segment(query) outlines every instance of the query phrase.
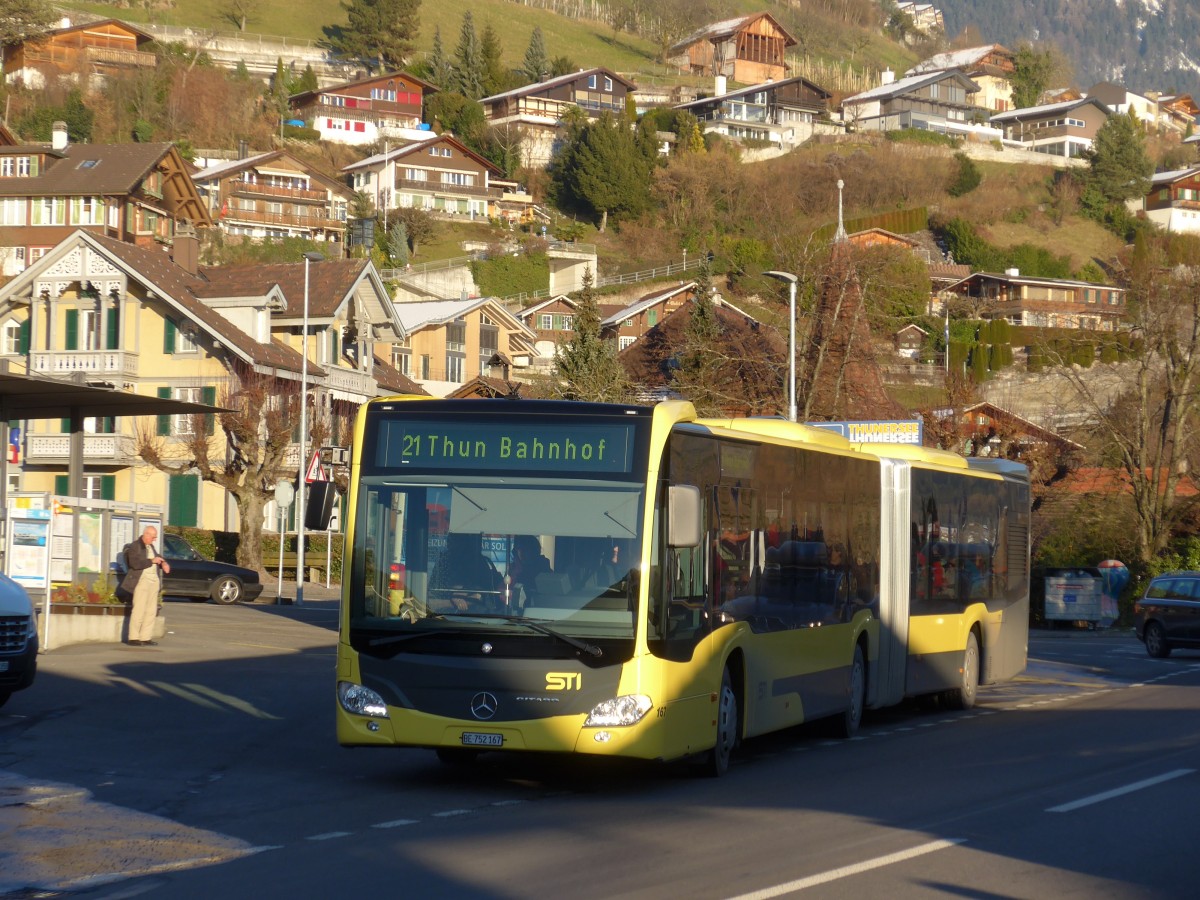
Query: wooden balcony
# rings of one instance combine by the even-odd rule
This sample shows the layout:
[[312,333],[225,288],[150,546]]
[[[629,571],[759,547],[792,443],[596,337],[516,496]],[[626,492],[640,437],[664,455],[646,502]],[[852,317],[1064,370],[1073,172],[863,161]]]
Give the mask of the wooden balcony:
[[34,373],[56,377],[68,377],[78,373],[101,376],[111,376],[123,380],[138,375],[138,354],[121,350],[87,351],[32,351],[31,356],[31,368]]
[[279,198],[304,202],[327,203],[329,199],[327,192],[308,189],[288,188],[264,184],[234,180],[228,184],[234,194],[242,196]]
[[[83,455],[85,463],[103,463],[107,465],[135,465],[138,461],[135,436],[127,434],[84,434]],[[29,462],[42,464],[65,463],[69,460],[71,434],[28,434],[26,438],[25,460]]]
[[460,185],[444,183],[440,181],[407,179],[398,177],[395,181],[395,190],[415,190],[433,193],[447,193],[496,200],[502,198],[503,192],[500,188],[492,187],[483,187],[479,185]]
[[157,67],[157,57],[151,53],[114,47],[76,46],[57,44],[51,42],[40,46],[26,45],[24,52],[25,64],[51,64],[61,68],[69,68],[75,66],[81,58],[89,64],[112,67],[145,68]]
[[346,222],[325,215],[311,216],[283,213],[271,213],[255,210],[231,209],[221,219],[226,223],[232,221],[284,226],[312,230],[328,230],[345,231]]

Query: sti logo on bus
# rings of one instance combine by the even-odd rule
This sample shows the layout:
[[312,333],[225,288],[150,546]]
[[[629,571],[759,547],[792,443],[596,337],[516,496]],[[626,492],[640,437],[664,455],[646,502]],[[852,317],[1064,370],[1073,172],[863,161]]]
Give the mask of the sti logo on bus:
[[577,672],[573,673],[569,672],[551,672],[546,674],[546,690],[551,691],[576,690],[581,690],[582,686],[582,674]]

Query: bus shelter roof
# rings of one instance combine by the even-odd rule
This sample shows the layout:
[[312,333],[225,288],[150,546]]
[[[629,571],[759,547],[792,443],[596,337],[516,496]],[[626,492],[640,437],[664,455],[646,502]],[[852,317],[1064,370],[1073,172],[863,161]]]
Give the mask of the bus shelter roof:
[[0,420],[70,418],[77,415],[86,417],[205,413],[216,413],[228,411],[222,408],[199,403],[141,395],[83,383],[39,376],[14,374],[0,372]]

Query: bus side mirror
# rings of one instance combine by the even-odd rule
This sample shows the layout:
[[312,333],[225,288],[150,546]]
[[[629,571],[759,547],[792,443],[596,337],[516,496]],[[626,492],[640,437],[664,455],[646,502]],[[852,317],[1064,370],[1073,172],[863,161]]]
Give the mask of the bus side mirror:
[[668,489],[668,545],[673,548],[699,546],[702,540],[701,523],[701,494],[699,488],[693,485],[671,485]]
[[312,482],[308,487],[305,512],[305,530],[323,531],[328,529],[332,517],[334,505],[337,495],[336,485],[330,481]]

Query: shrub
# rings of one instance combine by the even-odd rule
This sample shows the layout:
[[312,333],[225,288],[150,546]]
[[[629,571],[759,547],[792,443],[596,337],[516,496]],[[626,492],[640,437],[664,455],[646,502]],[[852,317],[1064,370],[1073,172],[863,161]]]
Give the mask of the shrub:
[[953,197],[960,197],[976,189],[982,181],[982,174],[973,160],[961,151],[955,154],[956,166],[953,176],[947,188],[947,192]]

